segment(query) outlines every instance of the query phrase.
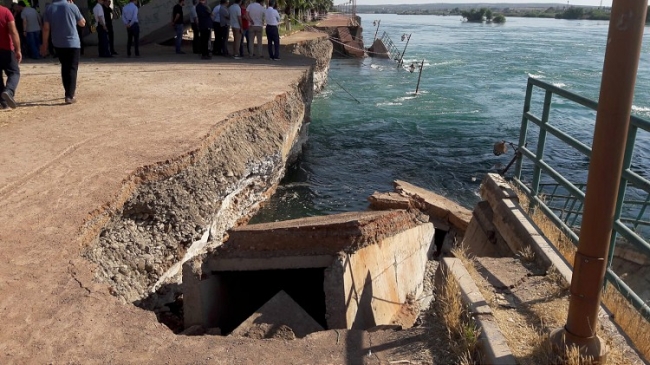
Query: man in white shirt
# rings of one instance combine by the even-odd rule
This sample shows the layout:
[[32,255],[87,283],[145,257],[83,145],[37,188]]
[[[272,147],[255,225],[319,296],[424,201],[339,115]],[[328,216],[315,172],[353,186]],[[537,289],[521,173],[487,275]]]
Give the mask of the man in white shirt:
[[257,0],[248,5],[246,10],[247,16],[250,22],[250,26],[251,38],[257,45],[254,49],[255,49],[254,56],[263,57],[262,50],[263,32],[264,18],[264,14],[265,10],[262,4],[265,0]]
[[241,0],[234,0],[233,4],[229,7],[230,25],[232,29],[234,41],[233,44],[233,54],[235,59],[240,59],[239,53],[242,36],[242,28],[241,9],[240,5]]
[[23,33],[25,37],[27,47],[29,51],[29,56],[34,59],[40,59],[40,54],[39,49],[40,45],[41,21],[37,11],[33,8],[27,7],[25,2],[21,0],[17,4],[19,9],[21,9],[20,14],[21,20],[15,20],[18,21],[22,21],[23,25]]
[[275,8],[277,5],[275,0],[271,0],[268,7],[265,12],[264,17],[267,24],[266,29],[267,38],[268,46],[268,51],[270,59],[275,60],[280,60],[279,55],[279,29],[278,27],[281,19],[279,14]]
[[139,49],[139,32],[140,32],[138,16],[138,8],[136,4],[135,5],[136,0],[132,0],[122,9],[122,20],[125,25],[127,29],[127,57],[131,57],[131,49],[132,45],[134,46],[135,56],[138,57],[140,56]]
[[104,0],[98,0],[97,3],[93,9],[93,12],[96,23],[96,27],[98,36],[98,49],[99,57],[112,57],[109,46],[108,34],[108,30],[105,19],[105,16],[102,5]]

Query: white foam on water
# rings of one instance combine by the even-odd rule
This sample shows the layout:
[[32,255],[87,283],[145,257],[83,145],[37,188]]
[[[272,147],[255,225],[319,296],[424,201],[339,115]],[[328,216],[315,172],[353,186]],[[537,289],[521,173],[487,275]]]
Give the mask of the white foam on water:
[[637,112],[650,112],[650,107],[641,107],[633,105],[632,106],[632,111]]
[[536,74],[528,73],[528,76],[532,78],[538,79],[542,79],[546,77],[545,76],[540,74]]
[[553,86],[560,88],[566,87],[567,85],[563,83],[559,82],[555,82],[557,83],[552,83]]
[[399,102],[383,102],[381,103],[377,103],[376,106],[399,106],[403,104]]

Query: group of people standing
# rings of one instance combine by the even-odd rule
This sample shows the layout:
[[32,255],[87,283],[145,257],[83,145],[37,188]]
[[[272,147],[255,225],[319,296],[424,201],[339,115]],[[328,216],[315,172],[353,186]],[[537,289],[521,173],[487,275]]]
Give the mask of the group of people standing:
[[[115,50],[114,41],[113,12],[111,6],[111,0],[97,0],[97,3],[93,9],[93,16],[95,20],[98,39],[98,49],[99,57],[109,58],[119,54]],[[139,38],[140,30],[138,16],[138,7],[135,0],[131,0],[122,10],[122,21],[127,31],[127,56],[131,58],[131,50],[133,46],[136,58],[140,56],[139,47]]]
[[[265,24],[268,43],[268,57],[273,60],[279,60],[279,26],[281,18],[276,8],[277,4],[276,0],[271,0],[268,7],[264,7],[264,0],[253,0],[249,4],[249,0],[222,0],[214,9],[210,9],[207,4],[207,0],[193,0],[193,5],[190,16],[190,22],[194,34],[193,43],[193,52],[201,55],[201,59],[210,59],[211,55],[232,56],[235,60],[244,57],[263,57],[262,46],[263,29]],[[177,29],[176,40],[176,52],[182,52],[180,48],[183,33],[179,34]],[[174,15],[180,8],[181,16],[185,0],[180,0],[174,9]],[[231,30],[233,35],[232,53],[228,49],[228,40]],[[210,48],[210,40],[214,31],[214,41]],[[244,40],[246,44],[246,55],[244,51]],[[253,46],[253,39],[258,46]]]
[[[42,20],[42,42],[40,46],[40,55],[48,54],[48,46],[50,39],[61,64],[61,76],[65,94],[64,100],[67,105],[75,102],[77,72],[80,55],[81,43],[77,27],[84,27],[86,23],[77,6],[70,0],[54,0],[44,12]],[[6,7],[0,5],[0,73],[4,72],[7,76],[6,85],[0,74],[0,109],[17,107],[14,98],[20,78],[20,70],[19,65],[22,60],[21,41],[14,16]]]

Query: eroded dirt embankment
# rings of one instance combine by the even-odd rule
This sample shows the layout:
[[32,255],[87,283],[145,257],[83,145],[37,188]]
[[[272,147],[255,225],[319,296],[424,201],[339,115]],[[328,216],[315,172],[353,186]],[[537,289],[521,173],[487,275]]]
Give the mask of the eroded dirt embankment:
[[[293,87],[291,91],[276,97],[272,102],[232,114],[213,129],[200,156],[177,173],[160,175],[139,186],[132,196],[116,213],[104,227],[96,241],[85,251],[84,256],[99,266],[95,278],[109,284],[111,293],[125,302],[134,302],[146,308],[152,309],[172,300],[177,292],[182,262],[222,243],[228,229],[249,219],[260,203],[273,193],[285,171],[285,167],[297,158],[306,140],[309,122],[310,108],[314,90],[322,88],[326,77],[314,84],[314,72],[327,73],[332,44],[325,38],[297,43],[293,48],[294,52],[316,58],[317,62]],[[175,164],[179,161],[165,161],[169,164]]]

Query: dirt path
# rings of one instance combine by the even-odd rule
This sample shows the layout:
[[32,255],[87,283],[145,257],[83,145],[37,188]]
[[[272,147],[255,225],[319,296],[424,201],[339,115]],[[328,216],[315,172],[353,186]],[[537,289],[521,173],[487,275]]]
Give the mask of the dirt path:
[[[288,90],[304,75],[313,61],[302,57],[285,55],[282,61],[216,59],[201,62],[195,55],[175,56],[168,47],[152,46],[141,49],[143,57],[138,59],[119,58],[108,61],[82,58],[76,105],[64,105],[58,66],[50,60],[22,65],[22,77],[17,95],[18,109],[0,113],[0,280],[0,311],[2,318],[0,337],[0,363],[179,363],[256,364],[379,363],[383,351],[395,351],[391,334],[354,331],[322,332],[303,340],[289,341],[260,341],[209,336],[195,337],[177,336],[157,321],[154,314],[120,302],[110,294],[108,286],[93,281],[95,267],[79,255],[83,249],[98,233],[96,229],[107,219],[102,213],[125,201],[141,181],[137,178],[162,168],[181,170],[184,166],[166,163],[199,150],[208,134],[217,132],[230,113],[272,101]],[[422,336],[421,329],[399,337]],[[297,39],[317,37],[300,34]]]

